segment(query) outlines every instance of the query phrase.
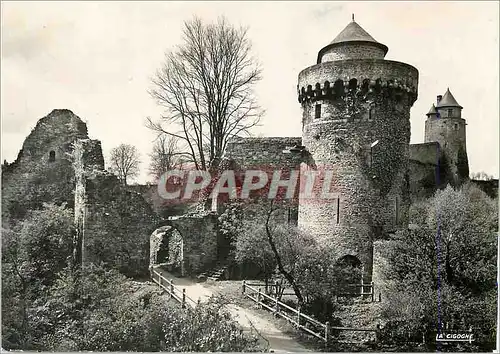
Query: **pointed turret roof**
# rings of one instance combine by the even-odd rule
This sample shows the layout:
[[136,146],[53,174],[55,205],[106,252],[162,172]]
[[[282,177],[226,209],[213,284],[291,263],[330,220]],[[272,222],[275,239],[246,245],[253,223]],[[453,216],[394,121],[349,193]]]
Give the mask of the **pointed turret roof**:
[[381,43],[376,41],[375,39],[358,24],[354,20],[354,15],[352,21],[326,46],[320,50],[318,54],[318,58],[317,62],[320,63],[323,53],[331,48],[335,47],[342,46],[349,43],[356,43],[363,44],[374,45],[380,48],[384,51],[384,56],[388,51],[388,47]]
[[436,108],[434,104],[433,103],[429,111],[426,115],[428,116],[432,115],[436,115],[437,113],[437,112]]
[[440,101],[437,105],[436,107],[440,108],[443,107],[455,107],[462,108],[464,107],[460,106],[448,88],[447,90]]
[[342,42],[361,41],[379,43],[358,24],[354,20],[348,24],[335,38],[330,44],[338,43]]

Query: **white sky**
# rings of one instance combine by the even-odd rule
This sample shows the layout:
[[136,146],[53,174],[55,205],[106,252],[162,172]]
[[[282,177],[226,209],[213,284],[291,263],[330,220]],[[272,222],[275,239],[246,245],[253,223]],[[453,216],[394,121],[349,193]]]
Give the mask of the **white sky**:
[[249,26],[249,37],[253,43],[254,53],[263,65],[263,79],[257,86],[258,99],[267,112],[255,134],[265,136],[301,136],[300,106],[296,96],[297,75],[303,69],[315,63],[318,50],[331,41],[351,20],[351,14],[355,13],[356,21],[378,41],[390,47],[386,59],[400,61],[413,65],[419,70],[419,98],[411,110],[412,143],[423,142],[425,115],[438,94],[444,94],[448,86],[463,108],[463,116],[467,121],[467,146],[471,173],[483,171],[498,178],[499,158],[499,59],[498,55],[499,11],[498,2],[315,2],[36,2],[28,3],[3,1],[1,5],[2,22],[1,101],[2,134],[2,160],[13,161],[27,136],[38,120],[56,108],[70,109],[88,123],[90,137],[101,140],[106,157],[110,149],[121,143],[135,144],[139,149],[143,159],[141,181],[147,181],[147,158],[154,136],[144,125],[146,116],[157,117],[161,111],[147,93],[151,78],[162,61],[164,52],[180,42],[183,21],[196,14],[207,22],[224,14],[233,24]]

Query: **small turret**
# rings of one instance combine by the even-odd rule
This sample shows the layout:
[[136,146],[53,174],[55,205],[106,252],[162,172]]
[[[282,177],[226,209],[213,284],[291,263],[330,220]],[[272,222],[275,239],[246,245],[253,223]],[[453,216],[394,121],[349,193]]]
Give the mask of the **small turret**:
[[434,104],[433,103],[429,111],[426,115],[428,118],[434,118],[436,117],[438,113]]
[[438,102],[436,108],[441,118],[447,117],[452,118],[461,118],[461,112],[464,107],[460,106],[448,88],[440,100],[438,95]]
[[455,183],[462,181],[468,176],[468,165],[466,149],[466,122],[461,115],[463,107],[456,100],[448,88],[443,96],[437,95],[437,106],[432,105],[431,110],[426,114],[427,118],[425,125],[425,142],[438,142],[442,152],[445,156]]

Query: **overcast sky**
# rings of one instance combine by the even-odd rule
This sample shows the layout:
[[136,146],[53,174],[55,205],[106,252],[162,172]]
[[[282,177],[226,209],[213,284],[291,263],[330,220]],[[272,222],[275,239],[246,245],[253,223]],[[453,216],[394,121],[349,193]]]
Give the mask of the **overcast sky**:
[[499,144],[499,64],[498,60],[499,6],[497,2],[320,2],[75,2],[27,3],[2,1],[1,117],[2,121],[2,159],[13,162],[24,140],[38,120],[56,108],[68,108],[87,122],[91,138],[101,140],[105,155],[121,142],[138,146],[144,160],[141,181],[147,180],[147,158],[154,136],[144,125],[145,117],[158,117],[161,111],[147,93],[151,78],[163,59],[164,52],[180,42],[183,21],[197,15],[208,22],[224,14],[233,24],[248,26],[254,52],[263,66],[263,79],[257,86],[259,101],[267,113],[253,134],[265,136],[301,136],[300,106],[296,96],[297,74],[303,69],[316,63],[317,51],[330,42],[350,21],[353,12],[358,23],[378,41],[390,47],[386,59],[400,61],[413,65],[419,70],[419,96],[411,111],[412,143],[423,142],[425,115],[438,94],[444,94],[448,86],[463,109],[463,116],[467,121],[467,146],[471,173],[483,171],[498,178]]

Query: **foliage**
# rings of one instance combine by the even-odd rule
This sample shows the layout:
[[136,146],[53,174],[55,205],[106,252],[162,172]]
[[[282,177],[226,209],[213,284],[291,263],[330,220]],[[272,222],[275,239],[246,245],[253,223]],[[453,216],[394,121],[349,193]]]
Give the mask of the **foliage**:
[[66,267],[72,250],[73,218],[71,211],[65,208],[65,205],[44,204],[43,209],[35,210],[28,214],[27,218],[11,230],[2,230],[2,331],[4,341],[15,348],[19,346],[29,348],[33,333],[29,331],[29,317],[28,308],[33,299],[44,296],[48,287],[53,283],[58,272]]
[[112,149],[110,153],[109,166],[109,170],[117,175],[124,185],[127,185],[127,179],[131,179],[137,177],[139,174],[140,157],[139,152],[135,146],[127,144],[120,144],[120,145]]
[[[436,323],[453,323],[463,330],[473,326],[480,345],[484,345],[494,333],[495,318],[492,314],[496,312],[496,303],[495,299],[497,223],[498,207],[496,203],[475,187],[466,183],[461,189],[455,190],[450,187],[438,192],[430,199],[413,206],[410,214],[411,222],[416,226],[407,231],[396,234],[388,243],[384,250],[388,264],[384,277],[390,281],[391,294],[384,304],[384,315],[390,328],[396,328],[400,336],[399,341],[404,339],[403,333],[429,333],[437,330]],[[492,309],[491,313],[487,315],[482,309]]]
[[218,219],[218,223],[219,231],[224,238],[225,245],[228,245],[225,248],[225,252],[227,252],[227,257],[232,261],[234,260],[236,253],[235,249],[236,245],[236,239],[238,234],[242,228],[242,204],[238,202],[232,202],[226,204],[223,212],[219,215]]
[[198,17],[192,20],[185,22],[183,44],[166,54],[165,61],[152,80],[153,87],[150,91],[151,96],[166,110],[162,118],[164,122],[178,127],[178,131],[168,131],[163,128],[161,123],[155,123],[148,117],[148,127],[154,131],[178,138],[189,159],[194,164],[196,169],[206,170],[210,167],[216,167],[221,158],[229,138],[247,133],[249,129],[257,124],[262,114],[254,96],[253,87],[260,79],[261,71],[258,64],[251,55],[251,44],[247,36],[247,29],[233,27],[222,17],[216,23],[204,24]]
[[[277,272],[282,279],[290,284],[290,277],[295,284],[300,294],[299,301],[303,300],[302,307],[321,320],[330,320],[335,308],[333,302],[334,296],[347,291],[346,285],[353,277],[360,276],[359,270],[343,267],[336,262],[332,252],[328,252],[306,233],[291,225],[285,224],[281,208],[278,207],[271,212],[269,226],[270,239],[266,229],[266,219],[268,215],[269,209],[261,210],[253,213],[252,217],[244,220],[241,230],[236,239],[235,246],[236,261],[240,263],[249,262],[260,268],[265,279],[270,277]],[[278,267],[278,262],[281,262],[282,268]],[[273,243],[276,251],[275,253],[272,248]]]
[[22,222],[19,232],[19,234],[23,256],[23,260],[29,264],[26,270],[28,277],[34,279],[43,279],[43,284],[47,285],[52,283],[55,274],[66,266],[72,251],[74,229],[72,212],[63,205],[45,204],[44,209],[31,212],[28,218]]
[[224,307],[221,299],[215,298],[211,298],[208,302],[202,303],[192,312],[186,312],[179,314],[171,312],[166,314],[164,327],[165,335],[165,344],[169,351],[217,352],[236,351],[259,351],[256,337],[249,337],[238,327],[237,323],[232,320],[231,315],[228,310]]
[[[144,352],[161,351],[255,351],[260,349],[255,338],[244,335],[218,300],[212,299],[208,303],[199,305],[194,311],[188,312],[173,302],[169,302],[157,291],[157,287],[151,285],[131,282],[115,270],[111,270],[90,263],[85,265],[83,269],[73,273],[67,268],[63,269],[56,280],[43,297],[32,299],[28,311],[30,344],[18,343],[18,348],[47,351],[140,351]],[[10,335],[10,341],[3,340],[7,348],[16,348]],[[3,332],[4,340],[7,333]]]

